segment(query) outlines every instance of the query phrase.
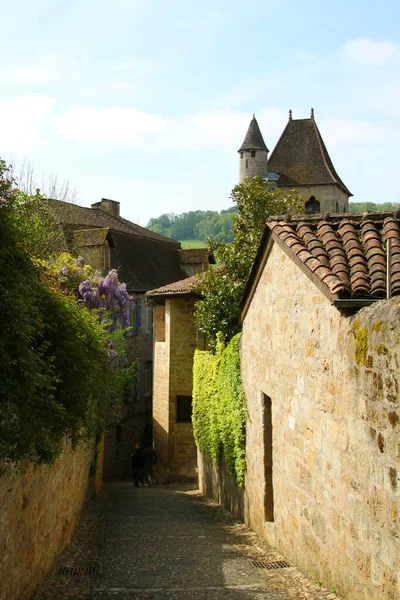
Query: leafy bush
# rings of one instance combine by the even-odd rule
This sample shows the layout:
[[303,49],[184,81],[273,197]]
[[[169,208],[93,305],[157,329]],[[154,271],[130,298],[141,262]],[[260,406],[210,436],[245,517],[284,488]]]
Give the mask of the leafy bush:
[[11,181],[5,177],[5,165],[0,161],[0,420],[0,461],[4,470],[10,462],[29,460],[51,463],[60,451],[63,438],[68,435],[74,443],[92,437],[104,412],[104,402],[109,395],[110,375],[110,361],[107,352],[105,330],[98,321],[96,313],[90,311],[74,296],[62,294],[56,281],[33,262],[28,252],[30,246],[26,237],[29,232],[26,222],[23,227],[19,202]]
[[194,361],[193,402],[193,421],[194,435],[197,447],[219,465],[223,457],[230,473],[242,488],[244,484],[245,464],[245,439],[246,413],[245,396],[241,381],[239,352],[238,348],[240,333],[233,338],[226,348],[219,334],[215,355],[208,351],[196,351]]
[[210,248],[223,268],[210,269],[202,277],[197,290],[204,298],[196,304],[195,320],[199,329],[205,333],[211,348],[215,346],[217,332],[222,332],[225,341],[229,341],[240,329],[239,319],[240,313],[239,303],[243,293],[268,217],[272,215],[301,212],[304,208],[301,199],[294,191],[285,195],[279,190],[271,189],[267,183],[259,177],[250,177],[232,190],[231,197],[237,205],[237,213],[233,215],[233,225],[234,239],[232,243],[219,242],[210,244]]

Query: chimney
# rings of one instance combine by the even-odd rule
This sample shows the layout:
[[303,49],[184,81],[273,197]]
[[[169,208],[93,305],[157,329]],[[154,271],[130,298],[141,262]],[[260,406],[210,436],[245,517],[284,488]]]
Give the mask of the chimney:
[[120,203],[116,201],[104,198],[102,198],[100,202],[97,202],[91,205],[92,208],[98,208],[106,212],[114,217],[119,217],[120,215]]

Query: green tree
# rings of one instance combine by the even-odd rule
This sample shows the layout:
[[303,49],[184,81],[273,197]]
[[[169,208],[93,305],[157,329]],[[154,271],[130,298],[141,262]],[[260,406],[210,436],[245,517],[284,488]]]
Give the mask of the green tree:
[[279,190],[271,189],[265,181],[258,177],[252,177],[247,179],[232,190],[231,197],[237,207],[237,212],[233,218],[233,227],[234,241],[230,244],[222,242],[211,243],[210,248],[222,266],[206,271],[197,289],[203,295],[203,299],[197,303],[195,315],[197,325],[207,336],[211,347],[215,346],[217,333],[221,331],[226,342],[239,331],[239,304],[268,216],[303,212],[303,201],[295,191],[284,195]]

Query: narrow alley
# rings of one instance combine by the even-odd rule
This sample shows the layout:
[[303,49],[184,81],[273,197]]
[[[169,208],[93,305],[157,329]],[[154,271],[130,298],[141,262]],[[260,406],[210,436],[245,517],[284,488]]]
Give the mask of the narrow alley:
[[267,548],[266,544],[243,525],[233,519],[217,505],[203,501],[196,491],[177,486],[171,487],[134,488],[130,481],[106,483],[101,497],[89,504],[82,518],[80,526],[70,546],[63,554],[45,583],[36,590],[32,600],[159,600],[163,599],[224,600],[334,600],[337,596],[305,578],[297,569],[290,567],[271,570],[255,566],[254,561],[275,562],[284,558]]

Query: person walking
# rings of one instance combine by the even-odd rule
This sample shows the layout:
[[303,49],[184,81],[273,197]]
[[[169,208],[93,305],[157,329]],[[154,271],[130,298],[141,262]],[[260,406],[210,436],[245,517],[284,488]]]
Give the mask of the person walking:
[[143,468],[144,464],[143,459],[143,453],[140,442],[137,441],[135,444],[135,448],[134,452],[131,456],[132,466],[132,474],[134,482],[134,487],[139,487],[139,481],[143,487],[144,482],[143,475]]
[[157,458],[156,453],[153,447],[151,442],[148,442],[146,446],[142,452],[143,463],[144,473],[144,478],[146,482],[146,479],[150,488],[152,485],[152,475],[153,465],[157,462]]

